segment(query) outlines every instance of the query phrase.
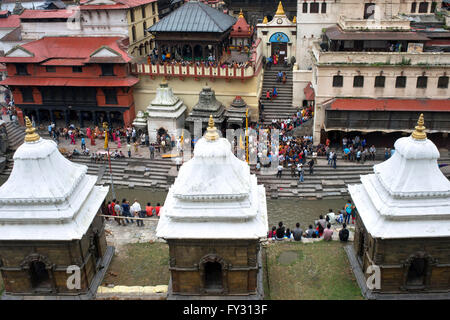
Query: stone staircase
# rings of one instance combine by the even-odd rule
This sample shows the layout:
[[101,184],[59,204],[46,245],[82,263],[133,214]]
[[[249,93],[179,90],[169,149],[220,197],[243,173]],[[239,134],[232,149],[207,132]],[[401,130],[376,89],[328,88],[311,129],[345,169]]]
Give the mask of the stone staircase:
[[[125,187],[129,188],[144,187],[158,188],[168,190],[170,185],[167,178],[170,169],[175,166],[170,160],[162,159],[111,159],[111,166],[114,185],[117,187]],[[110,175],[108,163],[96,163],[91,161],[90,157],[86,156],[77,156],[72,159],[73,162],[86,165],[88,166],[88,174],[98,176],[97,184],[110,184]],[[1,174],[9,176],[13,166],[13,162],[10,158],[5,169]]]
[[[292,95],[293,97],[292,88],[293,88],[292,71],[286,68],[278,66],[273,66],[268,70],[266,69],[264,73],[262,96],[261,97],[261,102],[264,106],[264,110],[262,113],[262,120],[264,124],[270,124],[273,119],[286,119],[291,118],[296,111],[292,106]],[[267,90],[272,91],[275,86],[279,96],[271,101],[266,99],[266,94]],[[280,71],[284,71],[287,75],[287,80],[285,84],[277,81],[277,73]]]
[[23,143],[25,135],[25,127],[23,127],[19,125],[12,122],[6,122],[6,128],[8,136],[8,140],[9,146],[7,147],[11,150],[15,150]]

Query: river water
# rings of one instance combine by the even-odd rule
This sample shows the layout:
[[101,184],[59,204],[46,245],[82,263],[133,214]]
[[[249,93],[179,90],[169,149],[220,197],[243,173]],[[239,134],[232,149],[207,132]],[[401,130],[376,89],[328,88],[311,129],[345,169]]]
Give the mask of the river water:
[[[346,198],[338,199],[310,200],[282,199],[272,199],[268,198],[267,200],[269,227],[277,225],[280,220],[289,228],[294,228],[296,221],[300,223],[303,229],[317,220],[320,214],[326,214],[330,208],[335,212],[345,205]],[[124,197],[132,203],[136,199],[140,202],[141,206],[145,206],[147,202],[151,202],[153,206],[159,202],[162,206],[167,195],[167,191],[162,191],[158,189],[142,188],[131,189],[125,188],[115,188],[116,197],[120,202]],[[0,186],[6,181],[6,176],[0,176]],[[112,200],[111,187],[106,201]]]

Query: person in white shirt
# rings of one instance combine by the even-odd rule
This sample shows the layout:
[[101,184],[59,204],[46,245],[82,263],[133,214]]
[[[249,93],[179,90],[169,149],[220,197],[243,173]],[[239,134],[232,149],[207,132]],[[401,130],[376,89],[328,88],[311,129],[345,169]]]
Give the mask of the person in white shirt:
[[[139,217],[141,210],[142,210],[140,205],[136,198],[133,204],[130,209],[130,212],[132,216]],[[138,219],[137,224],[139,226],[141,222],[142,224],[143,226],[143,223],[140,219],[139,221]],[[132,218],[131,221],[133,222]]]

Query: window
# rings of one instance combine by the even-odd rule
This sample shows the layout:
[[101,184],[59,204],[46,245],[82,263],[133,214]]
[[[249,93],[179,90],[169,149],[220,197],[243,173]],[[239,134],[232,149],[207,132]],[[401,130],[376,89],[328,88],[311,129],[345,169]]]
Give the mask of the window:
[[156,11],[155,4],[153,1],[152,6],[152,13],[155,14],[156,14]]
[[428,3],[426,2],[420,2],[419,5],[419,13],[427,13],[428,11]]
[[117,94],[116,89],[112,88],[113,89],[103,89],[105,96],[105,103],[108,104],[117,104]]
[[145,18],[146,16],[145,6],[142,6],[141,10],[142,14],[142,18]]
[[33,94],[32,89],[31,87],[24,87],[20,88],[20,89],[22,96],[23,103],[24,102],[34,102]]
[[308,5],[305,1],[302,6],[302,13],[308,13]]
[[113,76],[114,74],[114,65],[112,64],[101,64],[102,76]]
[[399,76],[396,78],[396,82],[395,87],[398,88],[405,88],[406,86],[406,76]]
[[427,79],[429,79],[425,76],[421,76],[417,78],[417,83],[416,88],[427,88]]
[[131,22],[134,22],[135,21],[134,10],[132,9],[130,9],[130,18]]
[[46,72],[52,72],[52,73],[56,72],[56,67],[54,66],[46,66]]
[[143,23],[143,33],[145,37],[147,34],[147,25],[145,20]]
[[364,14],[363,18],[366,19],[372,19],[374,18],[375,10],[375,4],[371,3],[366,3],[364,9]]
[[378,88],[384,88],[385,86],[385,76],[376,76],[375,79],[375,87]]
[[153,18],[153,25],[156,24],[157,20],[156,18]]
[[72,68],[72,72],[75,73],[82,73],[82,67],[80,66],[73,66]]
[[327,7],[327,3],[325,2],[323,2],[321,6],[321,13],[324,14],[326,13]]
[[449,77],[447,76],[442,76],[438,78],[438,88],[442,88],[444,89],[448,88],[449,81]]
[[20,63],[15,65],[16,67],[16,74],[19,75],[29,75],[27,71],[27,66],[26,64],[22,64]]
[[436,2],[432,2],[431,5],[430,13],[435,13],[437,5],[437,4]]
[[411,13],[416,13],[417,3],[416,2],[412,2],[411,7]]
[[310,4],[310,13],[319,13],[319,3],[315,2],[311,3]]
[[353,83],[353,87],[363,87],[364,85],[364,77],[362,76],[355,76],[354,79]]
[[334,77],[333,75],[333,87],[342,87],[343,85],[343,76],[339,75],[335,75]]
[[135,42],[136,40],[136,30],[135,26],[132,26],[132,42]]

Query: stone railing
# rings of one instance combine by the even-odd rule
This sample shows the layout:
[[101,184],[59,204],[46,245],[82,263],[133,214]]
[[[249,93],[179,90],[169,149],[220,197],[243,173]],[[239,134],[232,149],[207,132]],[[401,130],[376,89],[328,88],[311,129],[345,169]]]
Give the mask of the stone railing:
[[262,58],[261,49],[262,43],[260,39],[256,39],[258,40],[253,44],[247,65],[242,67],[229,66],[227,65],[214,67],[205,65],[201,63],[200,65],[195,64],[189,65],[173,64],[167,63],[162,65],[158,64],[153,65],[145,63],[131,63],[131,73],[138,75],[140,74],[152,76],[178,77],[182,78],[186,77],[201,78],[212,78],[235,79],[246,79],[251,78],[258,74],[262,67]]
[[399,30],[403,31],[410,30],[410,21],[403,19],[399,18],[385,19],[358,19],[348,18],[341,15],[338,20],[338,24],[342,29],[347,31],[356,30]]
[[312,54],[319,65],[348,64],[382,65],[422,65],[426,66],[431,65],[446,66],[450,66],[450,53],[436,52],[367,52],[333,51],[322,51],[318,42],[315,42],[312,47]]

